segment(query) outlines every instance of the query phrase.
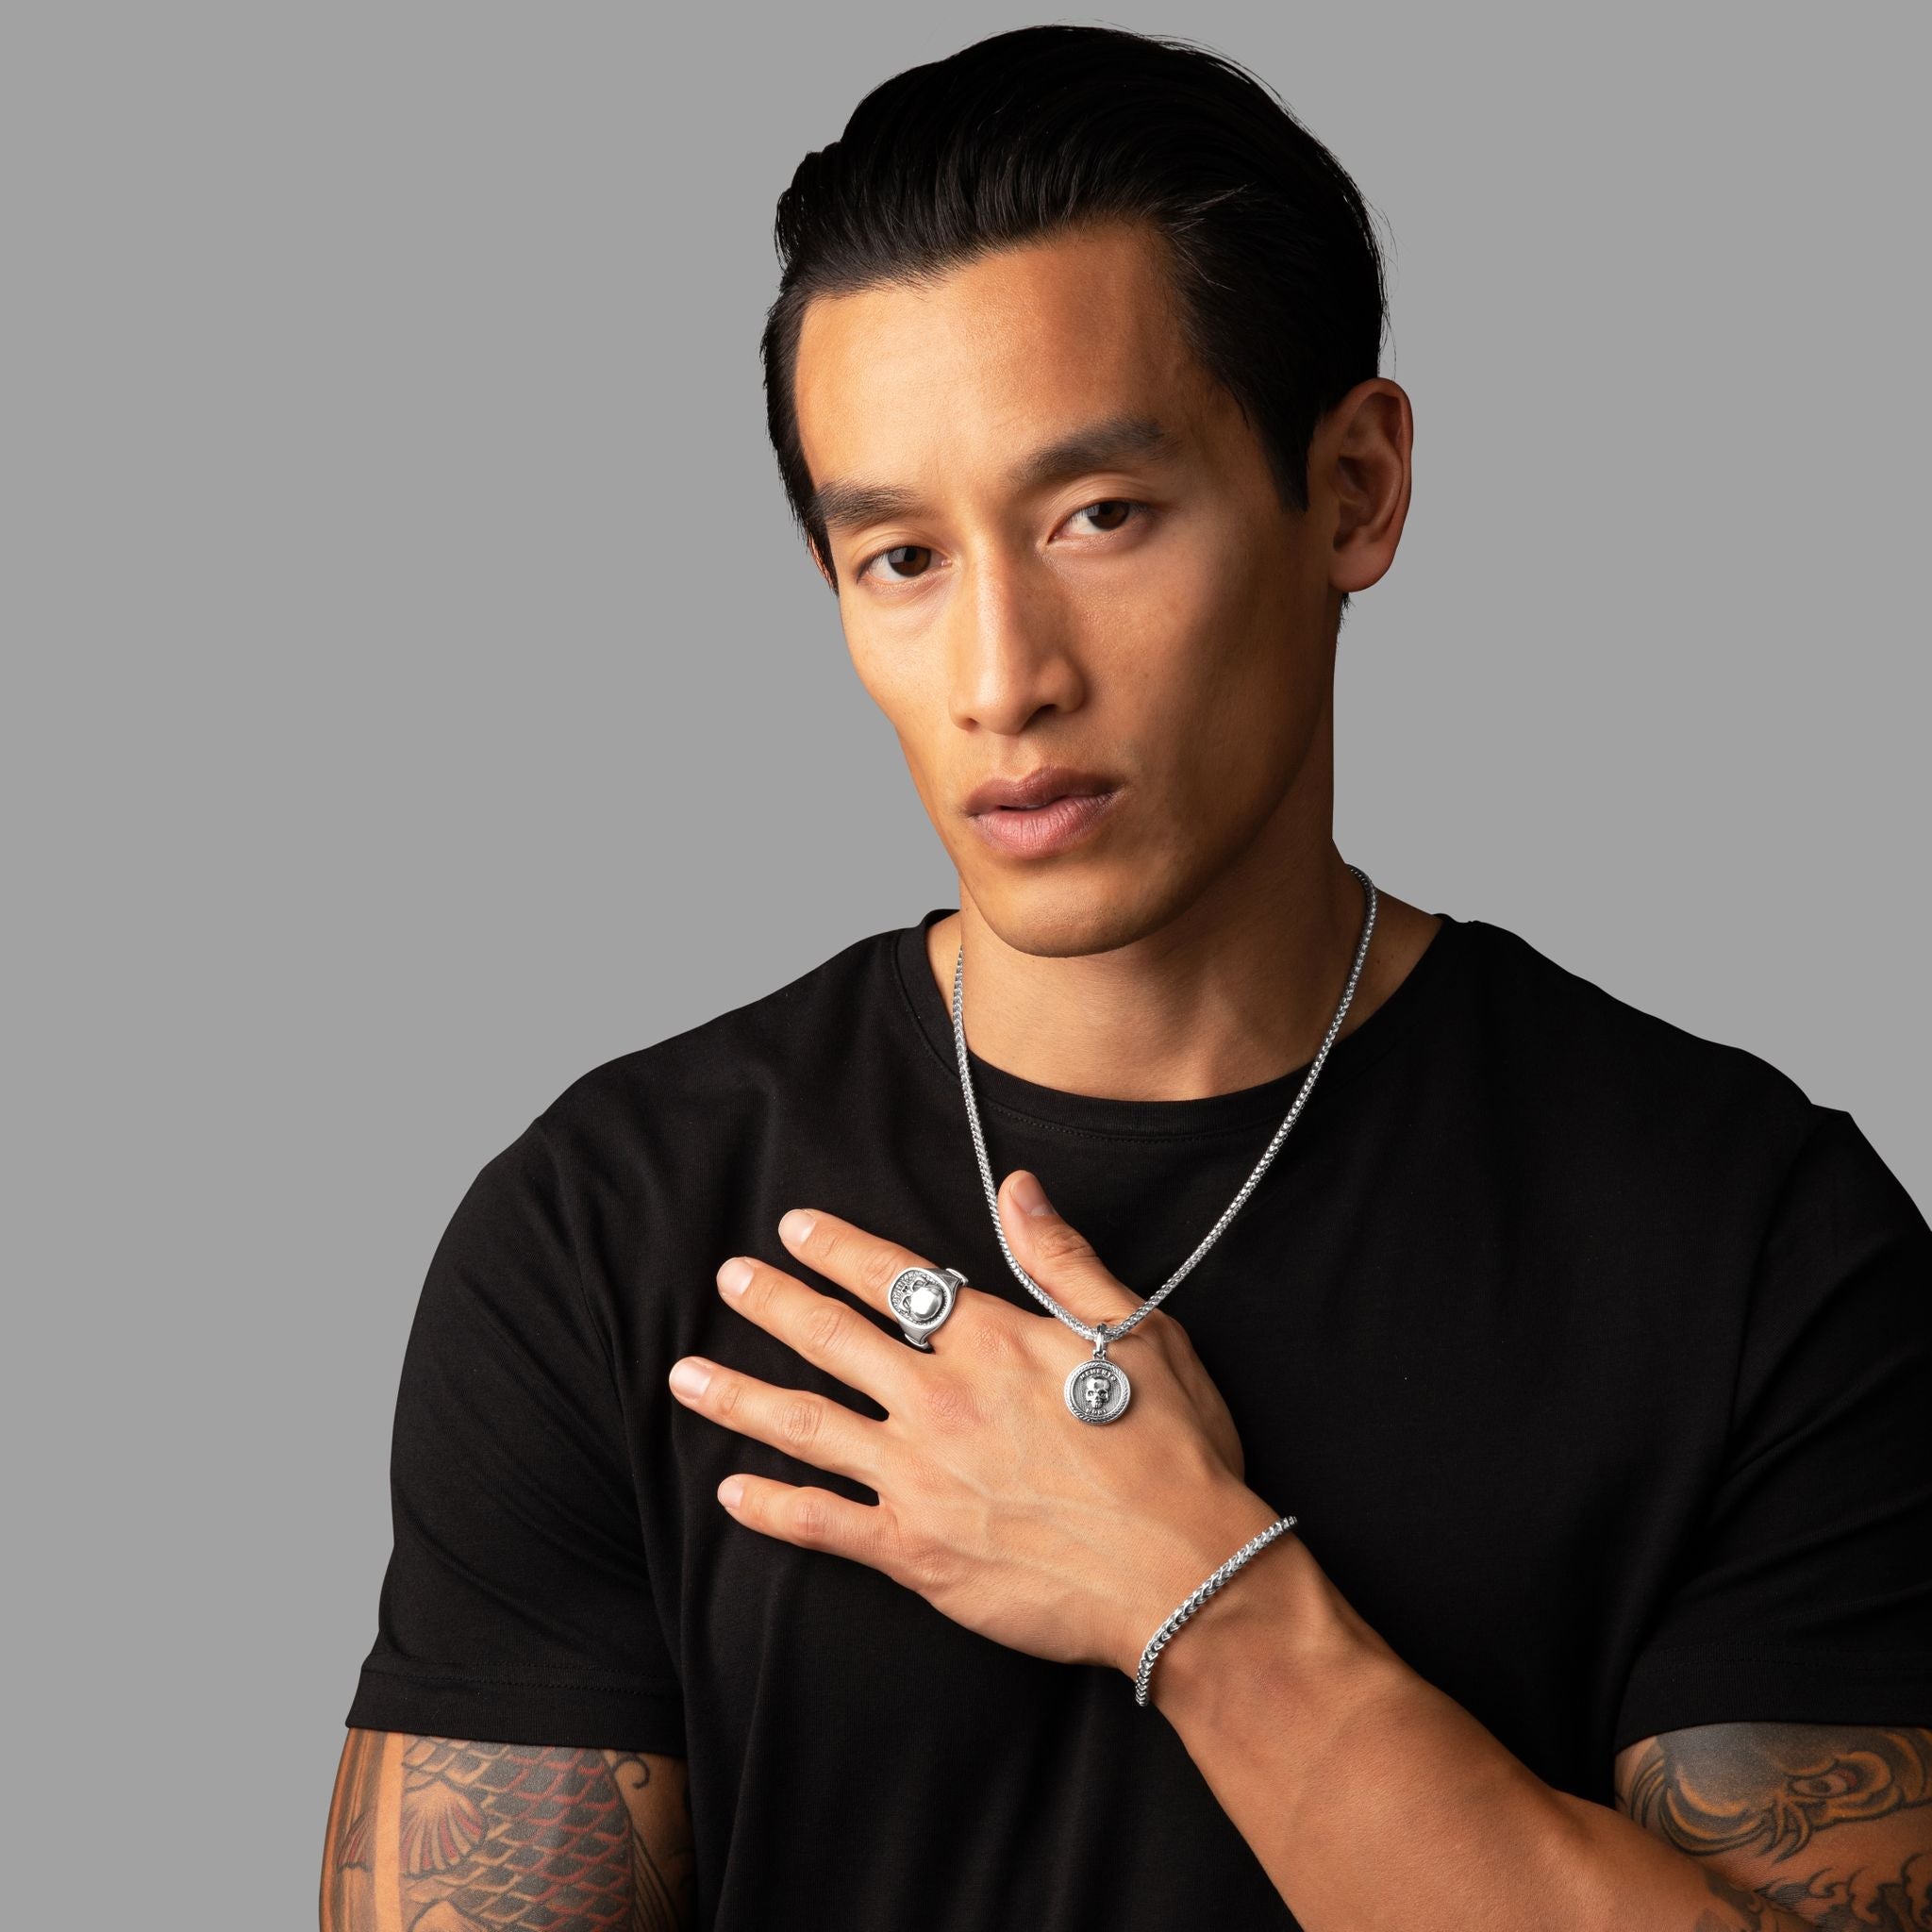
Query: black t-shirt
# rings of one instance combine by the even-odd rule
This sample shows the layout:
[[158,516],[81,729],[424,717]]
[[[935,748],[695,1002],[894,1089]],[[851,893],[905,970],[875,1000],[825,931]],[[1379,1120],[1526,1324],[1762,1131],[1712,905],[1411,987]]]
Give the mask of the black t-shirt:
[[[1491,923],[1449,918],[1385,1004],[1333,1045],[1307,1106],[1251,1199],[1162,1308],[1184,1325],[1241,1428],[1249,1486],[1296,1526],[1330,1579],[1394,1650],[1554,1787],[1608,1805],[1613,1753],[1647,1734],[1727,1720],[1932,1724],[1932,1231],[1846,1111],[1818,1105],[1765,1060],[1646,1015]],[[458,1738],[686,1755],[705,1925],[761,1932],[808,1906],[814,1923],[948,1931],[1294,1924],[1165,1719],[1118,1670],[1046,1662],[971,1633],[879,1572],[736,1524],[713,1492],[738,1468],[874,1501],[873,1491],[689,1410],[665,1387],[671,1362],[692,1353],[883,1413],[728,1307],[713,1284],[724,1257],[751,1253],[842,1295],[787,1254],[774,1229],[785,1208],[816,1204],[904,1244],[1045,1320],[995,1243],[956,1072],[950,1012],[924,952],[940,909],[854,944],[769,995],[583,1074],[475,1178],[431,1260],[405,1357],[392,1444],[394,1549],[348,1724]],[[1221,1214],[1291,1105],[1307,1069],[1206,1099],[1127,1101],[1048,1090],[974,1057],[972,1070],[995,1179],[1026,1165],[1117,1275],[1144,1296],[1167,1279]]]

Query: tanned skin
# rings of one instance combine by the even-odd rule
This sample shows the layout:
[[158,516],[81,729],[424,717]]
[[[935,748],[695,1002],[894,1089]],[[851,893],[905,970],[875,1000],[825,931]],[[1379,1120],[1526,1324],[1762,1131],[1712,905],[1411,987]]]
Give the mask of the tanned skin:
[[685,1758],[609,1750],[497,1743],[351,1728],[347,1734],[331,1803],[320,1890],[321,1932],[674,1932],[695,1924],[695,1862]]
[[1826,1928],[1826,1932],[1927,1932],[1932,1926],[1932,1728],[1735,1722],[1690,1728],[1644,1739],[1618,1755],[1614,1769],[1617,1807],[1671,1845],[1701,1861],[1715,1901],[1685,1932],[1766,1932],[1793,1924]]
[[[1378,376],[1360,383],[1318,423],[1307,458],[1308,508],[1284,510],[1254,426],[1194,362],[1174,319],[1166,257],[1148,230],[1106,224],[984,255],[940,278],[822,296],[804,318],[795,376],[801,445],[824,502],[828,546],[815,560],[835,591],[853,668],[897,734],[921,800],[959,874],[960,908],[928,933],[928,966],[949,1002],[958,946],[972,950],[971,1041],[984,1058],[1060,1090],[1139,1100],[1224,1093],[1305,1063],[1321,1037],[1359,931],[1363,898],[1333,841],[1333,675],[1341,593],[1366,591],[1391,566],[1410,499],[1411,405],[1399,385]],[[1618,1807],[1550,1791],[1432,1686],[1369,1657],[1354,1674],[1285,1658],[1262,1571],[1300,1547],[1286,1538],[1257,1563],[1255,1588],[1218,1596],[1168,1662],[1165,1710],[1279,1890],[1306,1894],[1321,1932],[1416,1931],[1416,1896],[1459,1890],[1458,1926],[1535,1925],[1538,1932],[1799,1932],[1807,1925],[1932,1929],[1925,1894],[1932,1842],[1921,1730],[1757,1724],[1708,1725],[1641,1741],[1618,1761]],[[975,785],[1051,759],[1091,767],[1122,782],[1108,831],[1045,868],[991,851],[963,808]],[[1356,1021],[1413,966],[1438,922],[1384,891]],[[1284,1671],[1294,1679],[1278,1726],[1268,1706]],[[1116,433],[1152,421],[1174,434],[1158,441]],[[1340,1607],[1308,1623],[1330,1636],[1347,1622]],[[1230,1680],[1257,1690],[1219,1701]]]
[[[1308,461],[1313,508],[1284,509],[1262,442],[1232,396],[1197,364],[1175,319],[1170,258],[1149,228],[1109,222],[974,258],[936,281],[819,296],[805,312],[795,368],[799,436],[830,541],[817,565],[835,590],[853,670],[895,733],[922,803],[958,875],[959,907],[927,934],[935,982],[949,1004],[958,945],[970,950],[969,1043],[985,1059],[1063,1091],[1127,1099],[1178,1099],[1231,1091],[1305,1064],[1320,1047],[1358,941],[1366,904],[1333,839],[1333,670],[1341,595],[1369,588],[1391,563],[1409,495],[1407,396],[1392,380],[1364,380],[1321,423]],[[1042,864],[992,850],[965,808],[976,786],[1052,762],[1094,770],[1120,791],[1101,837]],[[1441,922],[1378,882],[1377,924],[1343,1033],[1365,1022],[1422,954]]]
[[[801,437],[816,482],[842,481],[825,570],[858,676],[897,733],[921,798],[959,873],[961,911],[934,924],[927,958],[946,999],[963,922],[975,950],[972,1042],[987,1059],[1064,1091],[1128,1098],[1178,1098],[1234,1091],[1305,1063],[1321,1039],[1359,931],[1363,897],[1332,841],[1332,677],[1340,593],[1371,587],[1391,563],[1409,498],[1410,405],[1398,384],[1365,380],[1319,424],[1308,459],[1309,510],[1284,511],[1252,425],[1191,361],[1173,319],[1163,259],[1143,233],[1101,229],[982,258],[932,284],[822,297],[807,315],[797,371]],[[1284,1538],[1255,1565],[1256,1587],[1217,1596],[1157,1675],[1157,1692],[1271,1876],[1324,1861],[1322,1932],[1441,1924],[1485,1932],[1499,1922],[1570,1932],[1932,1931],[1925,1729],[1732,1723],[1638,1742],[1616,1761],[1617,1809],[1548,1790],[1449,1698],[1371,1657],[1361,1671],[1298,1674],[1274,1724],[1267,1673],[1284,1664],[1261,1574],[1301,1546]],[[692,1846],[679,1760],[352,1732],[331,1819],[322,1893],[324,1932],[456,1932],[521,1925],[652,1928],[691,1924]],[[1052,758],[1096,766],[1123,781],[1110,832],[1050,879],[991,851],[962,809],[974,785]],[[1420,957],[1438,922],[1386,891],[1352,1017],[1357,1024]],[[1015,455],[1072,433],[1154,420],[1179,433],[1166,451],[1123,450],[1012,482]],[[568,1914],[516,1917],[522,1899],[549,1876],[578,1889]],[[547,1855],[525,1861],[525,1892],[508,1890],[505,1853],[520,1842]],[[547,1776],[573,1794],[567,1810],[525,1800]],[[1410,1902],[1433,1887],[1460,1909],[1419,1916]],[[1351,1889],[1351,1859],[1388,1890]],[[774,1925],[811,1901],[772,1900]]]

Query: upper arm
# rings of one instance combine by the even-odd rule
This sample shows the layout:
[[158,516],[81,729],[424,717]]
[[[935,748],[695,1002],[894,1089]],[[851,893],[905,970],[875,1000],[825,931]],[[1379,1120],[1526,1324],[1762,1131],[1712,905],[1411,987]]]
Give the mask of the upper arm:
[[1932,1230],[1847,1113],[1823,1109],[1785,1177],[1766,1226],[1741,1324],[1724,1457],[1710,1474],[1708,1499],[1632,1658],[1613,1724],[1612,1780],[1617,1808],[1693,1861],[1731,1911],[1713,1911],[1712,1926],[1761,1925],[1765,1900],[1798,1922],[1834,1928],[1932,1928],[1932,1455],[1927,1454],[1924,1392],[1932,1374]]
[[478,1174],[454,1213],[425,1276],[399,1377],[390,1466],[392,1543],[376,1607],[376,1630],[345,1717],[349,1728],[407,1735],[612,1746],[681,1757],[687,1749],[680,1669],[658,1609],[675,1589],[653,1573],[646,1526],[661,1518],[639,1488],[658,1451],[650,1412],[626,1412],[608,1330],[611,1310],[587,1290],[575,1231],[590,1218],[581,1159],[562,1158],[541,1119]]
[[1670,1731],[1631,1743],[1613,1761],[1616,1807],[1702,1866],[1714,1894],[1743,1913],[1740,1925],[1757,1925],[1748,1893],[1815,1925],[1900,1932],[1932,1926],[1932,1729],[1803,1723],[1724,1723]]
[[568,1924],[624,1932],[668,1932],[694,1921],[695,1860],[683,1757],[602,1749],[496,1743],[351,1728],[343,1745],[328,1818],[320,1890],[321,1932],[524,1932]]
[[425,1277],[399,1379],[391,1462],[392,1545],[377,1607],[375,1641],[359,1672],[329,1817],[320,1898],[324,1932],[654,1932],[692,1923],[695,1859],[686,1791],[684,1711],[677,1663],[659,1621],[628,1431],[603,1308],[588,1293],[574,1236],[585,1219],[578,1165],[562,1159],[541,1119],[479,1173],[451,1219]]

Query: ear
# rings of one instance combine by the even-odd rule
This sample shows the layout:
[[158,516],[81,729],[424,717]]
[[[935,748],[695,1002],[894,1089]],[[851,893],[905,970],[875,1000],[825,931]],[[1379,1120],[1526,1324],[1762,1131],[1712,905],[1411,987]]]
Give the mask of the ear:
[[1346,593],[1369,588],[1392,565],[1411,496],[1412,408],[1405,391],[1390,379],[1374,377],[1358,384],[1321,420],[1311,441],[1308,465],[1309,508],[1330,531],[1330,581],[1336,592]]

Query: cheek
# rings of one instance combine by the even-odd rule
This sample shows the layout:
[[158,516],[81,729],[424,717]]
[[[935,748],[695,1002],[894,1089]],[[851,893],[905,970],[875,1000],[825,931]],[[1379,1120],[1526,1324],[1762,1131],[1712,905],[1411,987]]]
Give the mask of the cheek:
[[1165,768],[1176,802],[1213,818],[1243,815],[1278,798],[1306,747],[1324,701],[1319,658],[1298,626],[1283,570],[1223,557],[1140,605],[1119,648],[1108,651],[1123,728],[1131,732],[1153,764]]
[[953,723],[941,666],[934,654],[875,648],[848,636],[848,654],[860,685],[893,730],[914,786],[930,816],[937,810],[927,774],[944,772],[948,742],[958,734]]
[[908,648],[903,639],[895,649],[890,637],[848,622],[843,629],[849,661],[863,690],[894,729],[910,754],[944,722],[946,710],[942,660],[937,653],[925,647]]

